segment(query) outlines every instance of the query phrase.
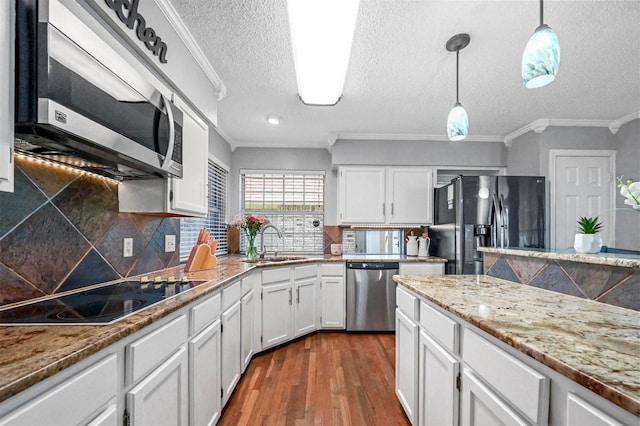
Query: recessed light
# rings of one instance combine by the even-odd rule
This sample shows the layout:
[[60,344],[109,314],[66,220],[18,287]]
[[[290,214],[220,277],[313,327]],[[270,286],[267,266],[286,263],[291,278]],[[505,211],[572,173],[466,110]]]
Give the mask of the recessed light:
[[267,115],[267,117],[266,118],[269,123],[273,125],[280,125],[283,120],[284,119],[280,116],[276,115]]

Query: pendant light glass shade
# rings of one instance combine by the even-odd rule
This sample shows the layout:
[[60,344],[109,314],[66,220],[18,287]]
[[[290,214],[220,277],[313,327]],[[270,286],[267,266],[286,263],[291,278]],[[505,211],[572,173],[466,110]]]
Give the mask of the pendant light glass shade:
[[447,123],[447,131],[449,140],[454,141],[459,141],[464,139],[468,136],[469,125],[468,116],[465,109],[460,103],[456,103],[449,113]]
[[545,86],[554,80],[558,72],[560,60],[560,47],[558,39],[554,32],[548,26],[543,23],[543,0],[540,0],[540,24],[534,33],[530,38],[525,48],[522,59],[521,74],[524,85],[528,88],[537,88]]

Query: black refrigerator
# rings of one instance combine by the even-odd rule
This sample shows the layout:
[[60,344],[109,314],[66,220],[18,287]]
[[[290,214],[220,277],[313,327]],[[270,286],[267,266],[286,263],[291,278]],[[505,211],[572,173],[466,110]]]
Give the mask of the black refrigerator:
[[534,176],[458,176],[448,184],[434,190],[434,224],[429,229],[432,255],[448,259],[444,269],[447,274],[482,274],[484,269],[482,253],[477,250],[480,246],[502,247],[545,248],[545,178]]

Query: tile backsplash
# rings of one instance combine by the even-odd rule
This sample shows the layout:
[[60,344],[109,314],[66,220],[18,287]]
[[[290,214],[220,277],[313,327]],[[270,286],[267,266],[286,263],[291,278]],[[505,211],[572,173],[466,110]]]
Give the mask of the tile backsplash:
[[[164,235],[176,235],[176,246],[179,246],[180,223],[178,218],[172,218],[118,213],[117,184],[98,178],[36,162],[15,156],[15,188],[13,193],[0,193],[0,306],[129,276],[150,272],[179,264],[179,251],[164,253]],[[126,236],[133,239],[133,257],[123,257],[123,240]]]

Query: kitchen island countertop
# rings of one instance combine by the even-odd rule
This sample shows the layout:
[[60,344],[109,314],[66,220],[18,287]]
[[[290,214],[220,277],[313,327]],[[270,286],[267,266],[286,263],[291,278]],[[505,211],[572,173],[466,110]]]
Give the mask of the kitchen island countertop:
[[478,251],[483,252],[545,259],[604,265],[636,268],[640,268],[640,255],[609,253],[577,253],[572,249],[536,249],[480,247]]
[[640,417],[640,312],[520,284],[484,275],[453,275],[431,276],[401,275],[393,277],[398,283],[516,349],[635,415]]

